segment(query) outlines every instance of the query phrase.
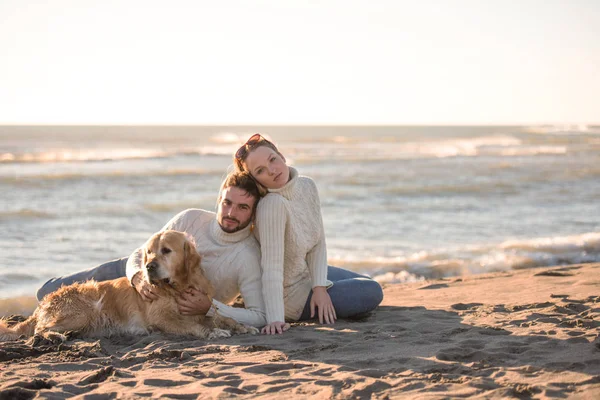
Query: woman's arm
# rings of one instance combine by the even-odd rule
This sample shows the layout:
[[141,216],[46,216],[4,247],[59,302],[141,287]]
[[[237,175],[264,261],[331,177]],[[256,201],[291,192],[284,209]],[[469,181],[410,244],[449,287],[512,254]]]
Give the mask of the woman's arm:
[[280,322],[285,322],[285,314],[283,294],[284,245],[285,241],[285,231],[287,219],[286,209],[282,198],[278,195],[268,195],[259,202],[257,213],[258,236],[261,245],[262,287],[267,323]]
[[323,226],[321,221],[321,227],[320,234],[321,236],[317,243],[308,253],[306,257],[307,262],[311,276],[313,288],[319,286],[327,286],[327,272],[328,268],[326,243]]
[[320,201],[317,188],[314,181],[310,180],[311,193],[313,197],[314,211],[318,215],[319,227],[318,226],[319,237],[317,243],[309,252],[306,257],[307,262],[311,276],[313,288],[327,285],[327,273],[328,267],[326,243],[324,228],[320,205]]
[[311,275],[313,292],[310,303],[311,319],[318,312],[318,318],[320,323],[332,324],[337,318],[333,304],[327,290],[327,276],[328,268],[326,242],[318,192],[315,182],[310,179],[313,198],[314,211],[318,216],[318,230],[319,234],[317,242],[313,248],[309,251],[306,257],[307,264]]

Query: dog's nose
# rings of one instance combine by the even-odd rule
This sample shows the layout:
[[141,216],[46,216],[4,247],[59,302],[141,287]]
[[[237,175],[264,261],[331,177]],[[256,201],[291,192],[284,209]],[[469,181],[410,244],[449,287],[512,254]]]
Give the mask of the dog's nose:
[[158,264],[156,262],[152,261],[146,265],[146,269],[150,272],[151,272],[157,269],[158,268]]

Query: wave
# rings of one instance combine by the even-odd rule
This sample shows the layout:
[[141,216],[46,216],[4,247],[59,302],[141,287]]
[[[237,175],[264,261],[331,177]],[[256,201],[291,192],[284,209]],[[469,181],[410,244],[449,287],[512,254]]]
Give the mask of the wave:
[[68,162],[82,162],[91,161],[95,162],[152,158],[163,158],[173,156],[177,152],[168,152],[152,149],[114,149],[98,150],[58,149],[40,152],[6,153],[0,155],[0,162],[5,163],[45,163]]
[[209,139],[212,142],[222,144],[230,144],[238,146],[238,147],[242,145],[250,136],[257,132],[253,132],[247,131],[249,132],[220,132],[211,136]]
[[507,157],[518,156],[525,156],[546,155],[567,154],[567,146],[525,146],[523,147],[515,147],[504,149],[499,152],[499,155]]
[[547,125],[531,126],[523,128],[523,132],[532,134],[551,135],[583,135],[585,134],[596,135],[600,134],[600,127],[595,126],[591,126],[584,124],[561,124],[559,125]]
[[484,194],[495,195],[499,193],[508,194],[513,194],[517,193],[519,189],[517,184],[499,183],[492,182],[484,184],[463,184],[459,183],[453,184],[438,184],[410,185],[406,184],[394,187],[384,189],[380,192],[388,194],[407,196],[418,196],[424,195],[447,194],[464,195],[475,194]]
[[408,150],[418,154],[433,156],[439,158],[462,156],[475,156],[481,154],[482,151],[492,152],[494,149],[512,147],[521,145],[521,140],[511,136],[492,136],[480,137],[469,139],[452,139],[439,142],[432,142],[409,144],[406,146]]
[[209,205],[205,208],[211,208],[214,204],[216,200],[214,196],[210,196],[202,199],[195,199],[192,201],[183,202],[163,203],[148,203],[143,205],[146,210],[153,212],[180,212],[180,211],[192,208],[197,208],[203,205]]
[[474,245],[417,252],[401,256],[363,258],[356,254],[349,254],[346,250],[337,252],[343,256],[334,256],[329,258],[330,265],[343,267],[372,276],[380,282],[401,283],[429,279],[438,279],[447,277],[548,266],[600,262],[600,231],[577,235],[519,240],[511,240],[493,245]]
[[[56,216],[53,214],[41,211],[29,209],[18,209],[20,210],[8,211],[4,211],[0,212],[0,219],[21,219],[26,218],[24,219],[32,218],[30,219],[49,218],[53,218]],[[0,279],[2,278],[0,275]]]
[[41,149],[31,149],[0,153],[0,164],[21,163],[58,163],[81,162],[96,162],[119,161],[146,159],[160,159],[190,156],[224,156],[231,157],[238,147],[246,140],[249,135],[236,133],[223,132],[212,136],[207,140],[203,140],[203,145],[198,146],[196,141],[189,140],[189,144],[167,145],[158,147],[151,145],[128,147],[121,144],[118,148],[108,147],[103,143],[99,146],[90,146],[86,148],[76,147],[70,148],[66,147]]
[[27,282],[38,281],[38,277],[27,274],[17,273],[7,273],[5,274],[0,274],[0,287],[4,286],[4,285],[20,283]]
[[212,175],[221,176],[223,173],[219,170],[210,170],[194,168],[176,168],[164,170],[150,170],[138,171],[134,170],[128,171],[121,170],[105,171],[71,172],[41,173],[29,173],[21,171],[18,177],[13,175],[9,176],[0,176],[0,183],[18,185],[30,186],[33,181],[55,181],[84,179],[95,178],[119,178],[166,177],[189,176],[207,176]]
[[38,152],[17,152],[0,154],[0,164],[22,163],[61,163],[84,162],[100,162],[157,159],[192,156],[231,156],[235,150],[235,146],[208,145],[208,146],[173,149],[174,150],[128,148],[120,149],[56,149]]
[[526,145],[521,139],[507,135],[497,135],[472,138],[459,138],[428,141],[394,142],[377,141],[353,143],[342,142],[323,144],[316,146],[297,146],[285,151],[299,164],[305,164],[320,160],[328,160],[332,159],[357,162],[418,159],[491,156],[496,157],[514,157],[548,155],[563,155],[568,153],[568,147],[564,145]]
[[[285,154],[299,163],[310,161],[332,159],[361,161],[424,158],[435,158],[489,156],[528,156],[544,154],[565,154],[568,149],[566,145],[527,145],[520,139],[512,135],[499,134],[467,138],[441,138],[426,140],[408,140],[392,137],[362,138],[343,136],[333,136],[314,139],[288,139],[279,146]],[[120,161],[146,159],[159,159],[195,156],[217,156],[230,157],[245,139],[246,135],[224,132],[211,137],[208,143],[201,146],[154,148],[65,148],[36,151],[9,152],[0,154],[0,164],[21,163],[52,163]]]
[[578,253],[582,251],[594,253],[600,253],[600,232],[593,232],[584,234],[560,237],[541,238],[521,241],[515,240],[507,241],[501,244],[500,248],[504,250],[511,251],[542,252],[559,255],[568,254],[573,252]]

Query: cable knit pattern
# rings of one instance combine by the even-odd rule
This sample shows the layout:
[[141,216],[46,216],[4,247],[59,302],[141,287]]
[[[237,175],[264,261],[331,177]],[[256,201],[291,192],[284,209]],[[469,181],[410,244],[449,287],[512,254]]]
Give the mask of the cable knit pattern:
[[267,323],[288,320],[299,320],[312,287],[328,285],[327,276],[327,254],[320,202],[316,185],[310,177],[299,176],[296,169],[290,167],[291,180],[281,189],[269,189],[269,193],[258,202],[255,233],[261,244],[262,260],[262,283]]
[[[265,325],[264,303],[262,297],[260,259],[260,248],[249,227],[234,233],[226,233],[220,227],[213,212],[197,209],[188,209],[178,214],[160,230],[174,230],[187,233],[193,237],[198,251],[201,256],[201,265],[205,275],[211,282],[216,290],[213,302],[217,307],[220,314],[252,326],[261,327]],[[142,248],[140,247],[129,257],[126,268],[126,274],[129,280],[142,268]],[[226,305],[234,300],[241,292],[246,308],[236,308]]]

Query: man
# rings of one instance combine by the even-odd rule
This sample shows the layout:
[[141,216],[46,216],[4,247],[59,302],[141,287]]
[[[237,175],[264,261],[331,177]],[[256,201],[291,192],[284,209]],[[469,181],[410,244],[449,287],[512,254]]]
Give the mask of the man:
[[[201,258],[201,265],[206,276],[216,289],[212,304],[204,293],[191,289],[184,293],[177,300],[180,313],[187,315],[204,314],[210,316],[217,310],[220,315],[232,318],[241,323],[262,328],[266,323],[261,284],[260,247],[250,230],[259,197],[258,188],[251,177],[244,173],[230,173],[221,185],[218,201],[217,213],[199,209],[189,209],[177,214],[161,230],[174,230],[187,233],[193,238]],[[141,278],[142,258],[143,254],[141,247],[134,251],[130,257],[113,261],[92,269],[64,277],[51,279],[38,291],[37,297],[40,301],[45,295],[56,290],[61,286],[93,279],[99,281],[113,279],[126,276],[145,301],[151,301],[158,298],[154,287]],[[228,305],[241,293],[246,308],[236,308]]]

